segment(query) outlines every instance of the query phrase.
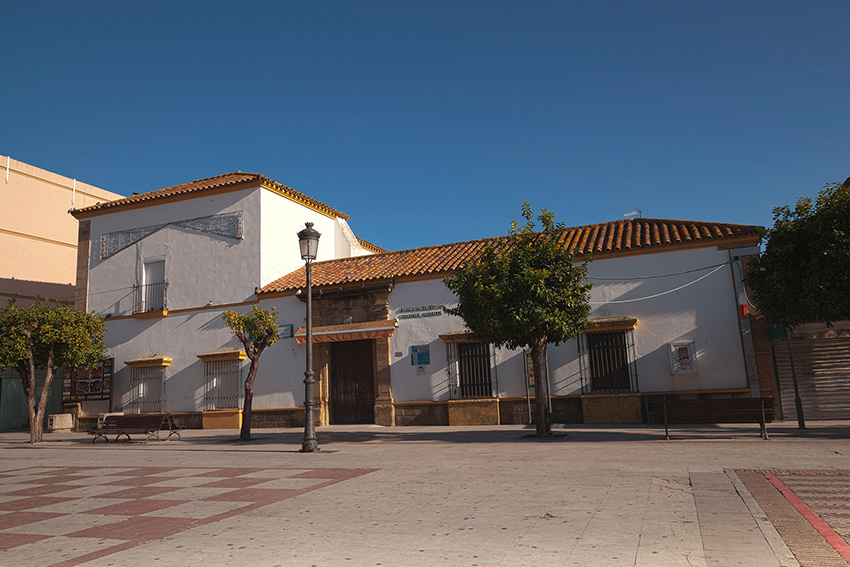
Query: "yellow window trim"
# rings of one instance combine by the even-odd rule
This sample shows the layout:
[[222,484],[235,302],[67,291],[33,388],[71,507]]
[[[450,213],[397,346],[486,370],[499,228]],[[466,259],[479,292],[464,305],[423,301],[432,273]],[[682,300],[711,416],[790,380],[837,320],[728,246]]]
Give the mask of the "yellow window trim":
[[149,357],[141,358],[125,361],[125,364],[129,367],[133,368],[146,367],[165,367],[170,365],[173,360],[171,357]]
[[165,317],[169,314],[168,310],[152,310],[150,311],[142,312],[131,315],[132,318],[140,319],[159,318]]
[[197,355],[198,358],[205,362],[239,360],[244,360],[248,357],[244,350],[227,350],[225,351],[219,351]]
[[633,330],[636,326],[639,319],[626,317],[612,317],[614,318],[594,319],[589,319],[590,324],[584,333],[623,331]]
[[457,331],[454,331],[439,335],[440,340],[441,339],[446,343],[478,343],[483,341],[478,340],[470,330],[461,330]]

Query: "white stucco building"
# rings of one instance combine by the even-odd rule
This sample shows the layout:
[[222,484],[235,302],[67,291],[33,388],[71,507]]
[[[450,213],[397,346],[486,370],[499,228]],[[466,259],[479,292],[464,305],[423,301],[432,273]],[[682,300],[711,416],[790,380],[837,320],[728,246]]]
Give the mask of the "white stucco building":
[[[305,347],[298,329],[304,326],[304,270],[295,234],[311,221],[322,234],[317,262],[313,266],[318,424],[370,422],[384,425],[524,423],[527,419],[526,356],[476,342],[459,319],[441,311],[457,301],[441,280],[487,244],[486,239],[389,253],[354,236],[343,213],[263,176],[238,171],[79,210],[73,213],[89,231],[87,263],[78,284],[79,307],[107,317],[106,343],[115,363],[112,400],[79,401],[82,416],[113,410],[129,412],[164,411],[179,414],[188,426],[236,426],[246,362],[239,341],[222,325],[224,309],[247,311],[254,305],[278,310],[283,339],[264,353],[254,391],[255,426],[303,424]],[[741,262],[758,251],[759,227],[706,222],[634,219],[566,229],[562,241],[580,256],[592,253],[592,326],[580,340],[549,347],[553,417],[556,422],[633,422],[646,419],[646,396],[769,396],[760,380],[741,281]]]

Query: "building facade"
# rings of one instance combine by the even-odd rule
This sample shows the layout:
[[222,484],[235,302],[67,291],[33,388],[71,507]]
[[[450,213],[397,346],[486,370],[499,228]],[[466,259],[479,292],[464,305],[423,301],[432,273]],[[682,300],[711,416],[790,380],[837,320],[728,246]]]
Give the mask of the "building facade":
[[[77,287],[78,306],[107,317],[106,342],[115,367],[112,399],[79,402],[81,417],[108,411],[176,413],[189,427],[236,427],[247,363],[239,342],[221,322],[225,308],[246,312],[254,306],[277,309],[282,339],[263,354],[254,389],[254,425],[259,426],[303,425],[305,274],[295,234],[311,221],[322,234],[317,261],[313,265],[314,326],[317,423],[374,423],[383,425],[527,423],[529,416],[529,365],[526,353],[477,342],[459,319],[443,312],[457,301],[441,280],[488,245],[489,239],[389,252],[353,236],[345,214],[261,175],[235,172],[74,211],[81,224],[81,262]],[[645,421],[652,396],[720,397],[772,395],[772,369],[758,365],[759,339],[754,340],[740,275],[748,257],[758,252],[759,227],[718,223],[648,219],[633,219],[566,229],[561,240],[581,257],[592,254],[588,277],[593,284],[591,326],[578,340],[548,347],[554,422],[623,423]]]
[[[371,254],[382,249],[356,238],[347,223],[345,214],[259,174],[234,172],[73,211],[80,223],[80,249],[88,252],[80,257],[76,307],[106,317],[108,330],[105,338],[111,355],[115,359],[113,399],[82,403],[81,411],[88,414],[112,411],[193,411],[222,405],[212,400],[206,380],[195,387],[194,373],[200,381],[211,372],[227,372],[237,384],[243,368],[230,368],[245,358],[239,343],[223,325],[221,315],[226,308],[247,309],[257,303],[256,290],[302,264],[296,234],[309,221],[322,233],[321,261],[342,256]],[[274,391],[267,403],[294,405],[291,394]]]
[[[635,219],[566,229],[561,241],[581,255],[592,254],[589,272],[592,311],[590,328],[578,340],[548,347],[552,414],[555,422],[624,423],[646,421],[649,398],[658,396],[689,397],[770,396],[773,382],[769,367],[758,368],[741,274],[748,257],[758,252],[758,227],[685,221]],[[346,423],[354,419],[387,425],[528,423],[529,416],[529,362],[526,353],[478,343],[458,318],[446,314],[442,308],[455,306],[456,298],[441,280],[487,245],[488,239],[314,264],[316,337],[315,372],[320,378],[321,423]],[[285,307],[303,283],[303,270],[278,279],[259,291],[260,304]],[[350,397],[374,398],[373,414],[355,409],[370,405]],[[273,367],[284,365],[281,349],[268,357]],[[343,361],[361,359],[368,362],[347,364]],[[304,341],[298,331],[295,342]]]

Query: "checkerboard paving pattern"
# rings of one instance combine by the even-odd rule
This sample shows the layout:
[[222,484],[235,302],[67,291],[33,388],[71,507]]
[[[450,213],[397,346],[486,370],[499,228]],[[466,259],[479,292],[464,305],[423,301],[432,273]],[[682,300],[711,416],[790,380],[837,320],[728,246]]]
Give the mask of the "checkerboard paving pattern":
[[35,467],[0,472],[0,565],[42,565],[54,567],[70,567],[192,528],[232,517],[261,507],[367,474],[378,469],[316,468],[198,468],[175,467]]
[[803,567],[847,567],[850,563],[850,471],[842,470],[737,470],[736,473],[767,515],[773,525]]

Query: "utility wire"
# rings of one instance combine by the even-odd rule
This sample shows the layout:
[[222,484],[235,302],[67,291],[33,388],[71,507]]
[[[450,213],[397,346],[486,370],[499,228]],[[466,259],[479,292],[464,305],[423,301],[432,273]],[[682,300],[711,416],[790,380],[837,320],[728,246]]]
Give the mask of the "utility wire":
[[662,292],[648,296],[638,298],[622,300],[604,301],[590,301],[589,304],[598,304],[602,305],[607,304],[615,304],[628,303],[650,299],[673,293],[696,283],[710,276],[729,263],[725,263],[717,266],[710,272],[690,282],[675,288]]
[[621,281],[651,279],[668,277],[687,274],[715,268],[729,264],[729,262],[708,266],[685,271],[673,273],[647,276],[617,277],[588,277],[587,280],[614,281],[614,280]]

